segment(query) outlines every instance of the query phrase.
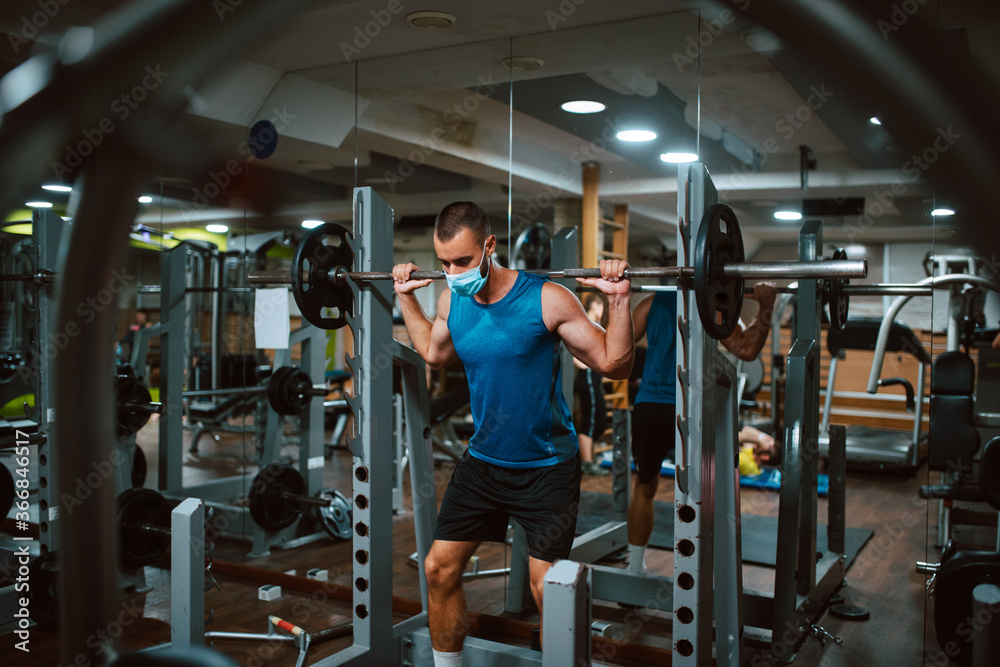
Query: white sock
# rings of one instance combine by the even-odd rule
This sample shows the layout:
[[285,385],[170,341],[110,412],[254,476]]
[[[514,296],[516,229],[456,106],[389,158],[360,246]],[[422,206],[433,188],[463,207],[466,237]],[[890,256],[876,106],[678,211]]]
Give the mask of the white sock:
[[432,649],[433,651],[433,655],[434,667],[461,667],[462,661],[462,651],[452,652],[441,652]]
[[638,545],[628,544],[629,558],[629,571],[643,573],[646,571],[645,558],[646,545]]

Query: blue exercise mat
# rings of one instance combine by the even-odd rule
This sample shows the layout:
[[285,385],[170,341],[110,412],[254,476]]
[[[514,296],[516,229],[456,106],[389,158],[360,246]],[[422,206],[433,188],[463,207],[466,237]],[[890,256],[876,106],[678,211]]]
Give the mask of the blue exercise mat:
[[[740,475],[740,487],[767,489],[778,491],[780,487],[781,474],[778,468],[764,468],[760,474],[751,476]],[[829,479],[827,474],[819,474],[817,483],[818,497],[826,497],[829,492]],[[675,473],[673,461],[664,461],[661,466],[661,476],[674,477]],[[612,468],[611,451],[603,452],[598,458],[602,468]],[[633,461],[631,470],[635,470],[635,466]]]

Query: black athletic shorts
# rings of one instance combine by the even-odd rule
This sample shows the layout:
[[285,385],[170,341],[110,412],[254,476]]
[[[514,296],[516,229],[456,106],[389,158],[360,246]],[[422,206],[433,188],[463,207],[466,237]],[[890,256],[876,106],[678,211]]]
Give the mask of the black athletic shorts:
[[525,529],[529,554],[537,559],[549,562],[568,557],[574,538],[580,499],[581,465],[579,454],[567,461],[550,466],[522,469],[497,466],[477,459],[466,451],[456,468],[444,495],[438,515],[435,540],[505,542],[509,518],[516,521]]
[[643,403],[634,404],[632,416],[632,454],[640,483],[648,483],[660,475],[663,459],[674,459],[676,426],[675,421],[675,404],[657,403]]

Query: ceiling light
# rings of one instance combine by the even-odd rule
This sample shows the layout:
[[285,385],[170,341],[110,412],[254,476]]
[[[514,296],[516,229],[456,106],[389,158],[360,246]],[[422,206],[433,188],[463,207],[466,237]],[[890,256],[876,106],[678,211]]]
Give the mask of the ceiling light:
[[874,125],[880,125],[882,124],[879,118],[875,116],[872,116],[869,120],[870,123]]
[[147,204],[152,202],[153,200],[151,196],[147,196],[146,195],[138,197],[138,201],[140,203]]
[[544,64],[543,59],[526,56],[514,56],[502,59],[502,64],[506,67],[511,70],[535,71],[541,68]]
[[409,14],[405,17],[407,21],[412,27],[429,30],[440,29],[451,27],[456,21],[456,17],[445,12],[437,11],[418,11]]
[[50,202],[40,201],[33,201],[31,202],[26,202],[25,205],[29,207],[36,208],[50,208],[54,205]]
[[219,233],[225,233],[229,231],[228,226],[221,224],[210,224],[205,226],[208,232]]
[[597,113],[605,110],[606,106],[600,102],[585,100],[568,101],[560,106],[565,111],[572,113],[582,114]]
[[950,216],[955,214],[955,212],[952,208],[941,207],[939,208],[935,208],[931,213],[932,216]]
[[660,159],[665,162],[672,163],[679,163],[696,162],[698,159],[698,155],[694,153],[680,152],[668,152],[660,155]]
[[302,228],[311,229],[319,226],[325,224],[323,220],[310,219],[302,220],[301,224]]
[[774,213],[774,218],[779,220],[788,221],[796,221],[801,219],[803,215],[799,212],[790,210],[781,210]]
[[617,133],[617,138],[622,141],[633,142],[641,142],[652,141],[657,137],[656,133],[648,130],[624,130]]
[[55,192],[71,192],[73,187],[59,184],[45,184],[47,185],[42,185],[42,189]]

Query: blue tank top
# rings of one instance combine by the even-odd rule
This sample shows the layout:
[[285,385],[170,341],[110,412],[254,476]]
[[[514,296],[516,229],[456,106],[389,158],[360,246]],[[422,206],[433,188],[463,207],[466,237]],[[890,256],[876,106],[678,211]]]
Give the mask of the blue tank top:
[[476,431],[468,444],[470,453],[478,459],[500,466],[515,468],[533,468],[557,464],[575,456],[578,446],[570,411],[564,396],[560,379],[559,337],[547,329],[542,317],[541,292],[546,279],[520,271],[512,289],[498,302],[484,305],[472,297],[461,297],[452,292],[448,325],[455,350],[464,365],[470,391],[470,405]]
[[647,340],[647,347],[640,388],[635,399],[634,403],[659,403],[674,404],[676,400],[676,374],[677,370],[676,351],[677,319],[677,295],[673,292],[656,292],[653,297],[648,315],[646,332]]

